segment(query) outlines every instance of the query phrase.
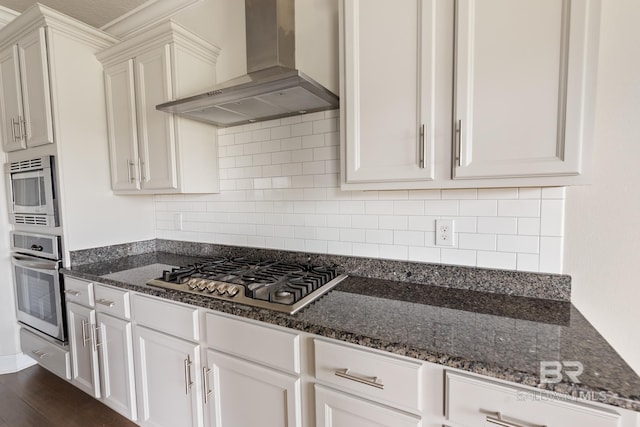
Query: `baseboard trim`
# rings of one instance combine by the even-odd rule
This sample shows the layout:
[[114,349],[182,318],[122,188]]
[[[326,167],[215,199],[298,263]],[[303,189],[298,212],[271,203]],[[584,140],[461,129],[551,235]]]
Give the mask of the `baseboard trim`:
[[34,365],[37,363],[35,360],[27,356],[23,353],[17,353],[19,354],[6,355],[0,356],[0,374],[14,373]]

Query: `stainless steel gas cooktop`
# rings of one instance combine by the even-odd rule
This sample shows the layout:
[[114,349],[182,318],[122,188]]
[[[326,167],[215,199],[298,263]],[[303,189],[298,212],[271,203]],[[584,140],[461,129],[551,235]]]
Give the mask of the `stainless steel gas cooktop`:
[[338,275],[335,269],[301,264],[290,264],[272,261],[259,261],[243,258],[213,257],[185,266],[163,271],[162,277],[148,281],[148,285],[177,290],[257,307],[266,308],[290,314],[295,313],[331,289],[348,276]]

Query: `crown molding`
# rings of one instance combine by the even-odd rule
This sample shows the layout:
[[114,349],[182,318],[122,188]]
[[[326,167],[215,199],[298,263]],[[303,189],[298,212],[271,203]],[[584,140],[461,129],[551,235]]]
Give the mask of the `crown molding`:
[[123,38],[168,18],[186,8],[205,0],[149,0],[140,6],[129,12],[104,25],[99,29],[119,38]]
[[20,14],[8,8],[1,6],[0,7],[0,29],[2,28],[14,19]]

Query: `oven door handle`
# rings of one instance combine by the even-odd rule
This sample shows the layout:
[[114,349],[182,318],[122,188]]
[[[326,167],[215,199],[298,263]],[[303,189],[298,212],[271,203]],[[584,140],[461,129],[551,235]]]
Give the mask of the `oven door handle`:
[[21,267],[28,268],[43,270],[57,271],[59,268],[59,261],[52,261],[44,260],[32,257],[15,254],[13,254],[12,259],[14,264]]

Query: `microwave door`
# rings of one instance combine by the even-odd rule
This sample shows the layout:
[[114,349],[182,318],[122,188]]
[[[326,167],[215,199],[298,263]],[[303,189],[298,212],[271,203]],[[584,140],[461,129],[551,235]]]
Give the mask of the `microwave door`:
[[13,213],[54,214],[52,199],[53,200],[52,184],[49,174],[45,174],[42,170],[35,171],[15,173],[11,175],[13,209]]
[[18,254],[12,254],[12,262],[14,269],[14,273],[17,313],[18,320],[30,326],[62,341],[65,339],[62,300],[58,268],[60,262],[46,260]]

